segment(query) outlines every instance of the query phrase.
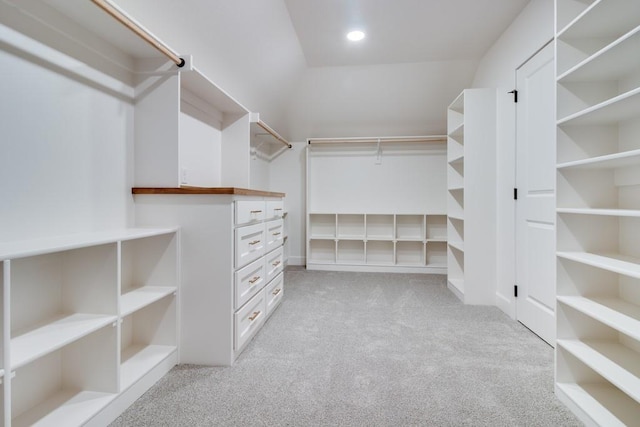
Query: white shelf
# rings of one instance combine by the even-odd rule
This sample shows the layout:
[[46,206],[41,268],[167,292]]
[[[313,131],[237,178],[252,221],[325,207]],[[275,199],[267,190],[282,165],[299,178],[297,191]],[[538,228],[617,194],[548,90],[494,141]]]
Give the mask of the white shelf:
[[606,270],[629,276],[631,277],[640,278],[640,260],[616,254],[610,254],[604,255],[582,252],[564,252],[563,251],[556,253],[559,257]]
[[122,295],[121,300],[121,316],[126,316],[155,302],[178,291],[176,287],[149,286],[145,286],[140,288],[130,291]]
[[432,238],[428,238],[426,239],[426,243],[437,242],[447,243],[448,240],[447,237],[436,237]]
[[640,115],[640,87],[632,90],[563,118],[558,121],[558,126],[575,126],[594,125],[612,123],[617,123]]
[[178,350],[176,346],[158,345],[132,345],[122,351],[121,360],[121,369],[120,373],[121,385],[121,389],[125,390],[135,383],[154,367]]
[[569,24],[558,32],[557,37],[565,39],[586,38],[602,38],[614,36],[618,34],[626,28],[634,27],[637,22],[637,17],[640,16],[640,4],[635,0],[596,0]]
[[632,425],[640,418],[640,409],[632,403],[631,399],[626,395],[613,386],[604,383],[598,384],[556,383],[557,388],[564,396],[560,395],[561,400],[565,396],[595,425],[611,427],[626,427]]
[[461,279],[450,278],[452,277],[448,278],[448,282],[456,289],[460,292],[463,293],[464,289],[464,281],[465,280]]
[[464,221],[464,215],[461,213],[450,213],[449,215],[449,219],[457,220],[460,221]]
[[463,154],[459,156],[455,158],[454,158],[447,162],[451,165],[460,165],[464,163],[464,154]]
[[134,228],[111,231],[105,231],[73,234],[40,239],[18,241],[0,242],[0,259],[12,259],[63,251],[123,241],[156,236],[171,233],[178,230],[174,228]]
[[631,31],[570,69],[558,77],[557,81],[562,84],[565,83],[595,81],[605,81],[620,77],[626,73],[631,69],[637,69],[640,64],[640,56],[636,54],[640,49],[640,27],[636,27]]
[[458,139],[464,136],[464,123],[461,123],[461,124],[454,128],[448,135],[450,137],[460,142],[462,142]]
[[572,308],[637,340],[640,339],[640,307],[616,298],[607,298],[593,297],[589,298],[580,296],[557,296],[558,301]]
[[640,402],[640,364],[638,364],[639,354],[617,343],[602,341],[586,341],[558,339],[556,344],[562,347],[624,392],[636,401]]
[[572,169],[613,169],[640,165],[640,149],[635,149],[602,156],[595,157],[557,164],[557,170]]
[[39,327],[17,336],[11,339],[11,363],[12,369],[18,368],[36,359],[62,347],[101,328],[117,321],[117,316],[78,313],[70,315],[63,315]]
[[448,242],[448,245],[453,248],[461,252],[464,252],[464,242],[450,241],[452,242]]
[[104,408],[116,398],[118,394],[96,392],[92,391],[83,391],[61,390],[50,397],[44,402],[18,417],[12,420],[12,426],[17,427],[37,425],[40,426],[74,426],[84,425],[94,415]]
[[640,210],[618,209],[603,209],[581,208],[558,208],[557,212],[561,214],[570,214],[593,215],[607,216],[626,217],[640,217]]

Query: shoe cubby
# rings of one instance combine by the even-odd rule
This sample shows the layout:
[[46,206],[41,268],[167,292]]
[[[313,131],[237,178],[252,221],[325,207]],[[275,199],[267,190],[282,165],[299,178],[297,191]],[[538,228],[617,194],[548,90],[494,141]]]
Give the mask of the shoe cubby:
[[[4,426],[48,425],[81,425],[94,422],[111,410],[105,408],[131,404],[122,394],[123,377],[127,377],[126,356],[121,355],[122,335],[129,338],[125,313],[131,318],[145,316],[136,322],[145,330],[160,330],[145,341],[153,345],[166,343],[156,337],[171,335],[172,357],[157,373],[164,369],[168,370],[177,363],[177,312],[175,304],[179,287],[178,262],[178,233],[176,229],[127,229],[101,232],[82,233],[29,241],[0,243],[0,273],[2,289],[3,331],[9,331],[9,336],[3,336],[4,354],[9,353],[9,359],[2,357]],[[135,359],[137,377],[129,385],[139,380],[145,382],[145,375],[158,366],[157,358],[146,356]],[[149,315],[150,310],[160,310],[164,315]],[[172,303],[171,308],[161,308],[164,300]],[[139,396],[146,389],[132,392]]]
[[309,214],[309,220],[310,238],[316,239],[323,238],[336,238],[336,214]]
[[374,240],[368,240],[366,243],[366,263],[376,265],[393,265],[395,261],[394,258],[394,245],[393,241],[388,241],[384,240],[380,241]]
[[121,278],[121,315],[126,316],[148,305],[177,291],[178,275],[177,266],[175,261],[177,254],[177,235],[169,234],[121,242],[122,259]]
[[347,239],[351,238],[358,239],[363,239],[365,235],[365,215],[361,214],[337,214],[337,237],[340,239]]
[[170,294],[134,312],[123,317],[121,324],[121,351],[120,360],[121,366],[120,371],[121,375],[120,379],[121,389],[125,390],[134,384],[148,372],[149,367],[158,365],[177,350],[176,297]]
[[57,349],[47,353],[22,365],[13,371],[15,375],[11,380],[11,426],[49,425],[53,426],[70,425],[83,425],[96,413],[103,409],[116,397],[118,392],[117,369],[117,329],[114,322]]
[[352,240],[339,240],[337,243],[337,263],[360,264],[364,264],[365,260],[365,245],[364,241]]
[[424,240],[425,232],[425,215],[396,215],[396,240]]
[[447,241],[447,215],[426,215],[426,239],[434,241]]
[[632,0],[556,0],[557,101],[558,111],[557,132],[557,308],[556,394],[586,425],[635,425],[640,416],[640,326],[640,246],[637,238],[640,228],[640,120],[640,2]]
[[313,239],[309,241],[309,252],[308,254],[309,262],[314,263],[336,263],[336,244],[334,240],[319,240]]
[[420,241],[398,241],[396,244],[396,262],[398,265],[413,266],[420,266],[424,265],[424,243]]
[[427,241],[425,254],[426,256],[426,266],[447,266],[447,243],[438,241]]
[[367,214],[366,217],[366,235],[367,239],[385,239],[392,240],[394,237],[394,215]]
[[117,292],[117,269],[118,255],[116,243],[25,257],[11,260],[10,276],[11,286],[11,369],[16,369],[63,346],[114,322],[117,318],[118,297]]

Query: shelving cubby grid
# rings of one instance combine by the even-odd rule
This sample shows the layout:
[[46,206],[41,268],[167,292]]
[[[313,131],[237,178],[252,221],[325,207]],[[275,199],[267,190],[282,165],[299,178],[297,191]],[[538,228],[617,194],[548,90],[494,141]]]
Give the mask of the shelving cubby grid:
[[308,265],[312,267],[336,265],[341,266],[365,266],[382,267],[395,266],[413,268],[414,267],[446,269],[447,216],[443,214],[377,214],[310,213],[309,218]]
[[640,417],[640,326],[640,244],[637,238],[640,231],[640,57],[637,53],[640,46],[640,2],[630,0],[588,1],[558,0],[556,4],[557,98],[558,111],[557,132],[557,306],[556,391],[559,397],[584,423],[598,425],[634,425]]
[[[3,294],[3,323],[3,349],[2,368],[13,374],[3,378],[3,426],[17,426],[41,423],[48,425],[83,425],[120,397],[120,393],[126,388],[123,384],[124,368],[119,365],[120,333],[124,320],[119,311],[127,305],[125,295],[136,294],[145,301],[145,310],[158,309],[157,296],[151,299],[144,293],[153,287],[143,285],[144,278],[152,278],[172,290],[166,301],[174,305],[178,287],[177,230],[130,229],[120,232],[98,232],[21,242],[12,242],[0,245],[0,252]],[[151,319],[144,319],[144,327],[169,335],[177,333],[177,313],[169,310],[163,323]],[[137,380],[173,354],[177,364],[177,346],[174,339],[172,347],[159,359],[152,361],[147,358],[137,358]],[[121,288],[130,291],[123,296],[120,292]]]

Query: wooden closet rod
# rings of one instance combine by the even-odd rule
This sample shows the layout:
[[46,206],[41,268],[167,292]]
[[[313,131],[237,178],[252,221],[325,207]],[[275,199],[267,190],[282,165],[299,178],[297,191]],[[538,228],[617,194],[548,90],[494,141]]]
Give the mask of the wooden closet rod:
[[163,44],[141,26],[126,15],[116,7],[106,0],[92,0],[92,2],[102,9],[156,49],[166,56],[179,67],[183,67],[185,64],[185,60],[165,45]]
[[434,136],[410,137],[383,137],[377,138],[373,137],[361,138],[356,137],[352,138],[326,138],[308,139],[308,144],[328,144],[351,143],[368,143],[387,142],[410,143],[414,142],[418,143],[427,142],[446,142],[446,135],[432,135]]
[[289,148],[292,148],[292,145],[287,141],[283,138],[276,132],[263,122],[258,120],[257,124],[277,140],[285,145]]

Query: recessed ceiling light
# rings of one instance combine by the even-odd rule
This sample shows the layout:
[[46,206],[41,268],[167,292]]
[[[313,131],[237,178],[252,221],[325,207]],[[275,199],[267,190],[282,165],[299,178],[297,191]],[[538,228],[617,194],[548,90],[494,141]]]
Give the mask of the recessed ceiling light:
[[353,31],[352,31],[347,34],[347,38],[352,41],[359,41],[365,38],[365,33],[361,31],[357,30]]

